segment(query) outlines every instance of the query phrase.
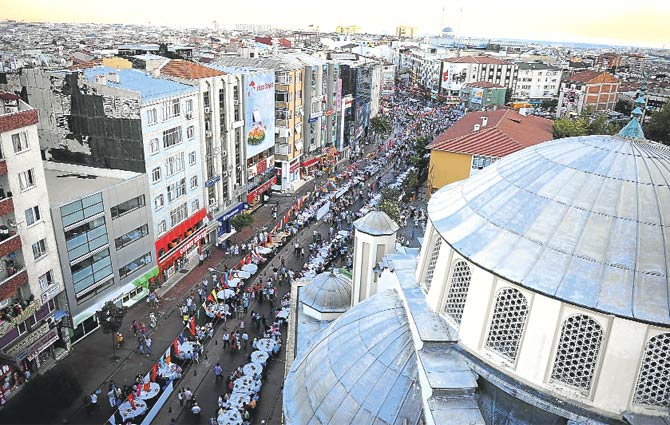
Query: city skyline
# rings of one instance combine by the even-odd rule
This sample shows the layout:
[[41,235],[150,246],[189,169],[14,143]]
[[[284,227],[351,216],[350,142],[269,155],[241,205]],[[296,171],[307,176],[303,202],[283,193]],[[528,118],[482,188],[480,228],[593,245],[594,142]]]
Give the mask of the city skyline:
[[442,1],[418,0],[409,11],[404,8],[382,8],[382,2],[355,3],[349,0],[338,3],[337,9],[324,14],[322,9],[312,12],[313,5],[303,0],[295,1],[289,5],[260,1],[252,12],[239,5],[222,6],[211,0],[195,0],[187,11],[183,5],[172,1],[162,2],[149,1],[138,3],[127,0],[118,0],[111,6],[104,7],[79,0],[55,3],[48,0],[4,0],[0,18],[35,22],[114,23],[172,26],[183,28],[212,27],[215,20],[222,26],[231,29],[237,24],[262,24],[290,28],[306,28],[310,25],[318,25],[323,32],[333,31],[337,25],[358,25],[363,33],[393,33],[396,25],[418,26],[420,34],[437,34],[442,27],[450,26],[460,36],[590,43],[644,47],[667,47],[670,33],[665,26],[670,17],[670,4],[655,0],[637,3],[620,0],[609,1],[606,9],[596,2],[586,3],[570,0],[562,1],[560,9],[552,11],[549,17],[546,9],[537,8],[535,2],[523,0],[512,9],[508,5],[486,0],[474,5],[461,2],[446,4]]

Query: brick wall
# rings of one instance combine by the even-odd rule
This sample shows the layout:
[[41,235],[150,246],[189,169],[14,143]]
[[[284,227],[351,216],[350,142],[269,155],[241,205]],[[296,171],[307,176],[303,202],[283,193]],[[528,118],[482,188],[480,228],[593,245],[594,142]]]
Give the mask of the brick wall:
[[24,111],[10,114],[0,115],[0,133],[1,133],[25,127],[33,124],[37,124],[38,120],[38,115],[37,110],[28,110]]

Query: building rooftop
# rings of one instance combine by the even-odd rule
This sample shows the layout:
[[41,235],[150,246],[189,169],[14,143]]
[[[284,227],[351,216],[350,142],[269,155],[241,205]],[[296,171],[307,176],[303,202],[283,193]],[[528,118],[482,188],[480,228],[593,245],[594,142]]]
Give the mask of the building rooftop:
[[464,87],[485,88],[506,88],[501,85],[492,83],[491,82],[481,81],[476,81],[478,82],[473,82],[464,84]]
[[[535,116],[524,116],[511,109],[499,109],[494,111],[478,112],[471,112],[467,114],[434,140],[428,147],[429,149],[448,152],[491,156],[500,158],[527,147],[549,140],[553,138],[552,131],[553,121]],[[482,125],[483,117],[487,117],[487,124],[475,132],[474,125]]]
[[321,313],[343,313],[351,307],[351,300],[352,284],[350,279],[343,275],[334,271],[328,271],[315,276],[306,286],[302,287],[300,302]]
[[181,59],[172,59],[160,69],[161,74],[183,79],[192,80],[226,75],[227,74],[216,69]]
[[487,64],[500,65],[507,64],[509,63],[493,57],[487,56],[464,56],[462,57],[445,59],[446,62],[457,63],[468,63],[483,64]]
[[113,186],[127,180],[140,176],[142,174],[126,171],[96,168],[78,165],[51,162],[43,161],[46,182],[51,206],[58,206],[100,191]]
[[578,72],[570,76],[565,77],[564,81],[568,82],[587,83],[599,83],[606,82],[613,83],[617,83],[620,81],[615,76],[607,72],[587,70],[588,71],[584,71]]
[[525,62],[520,62],[522,63],[518,63],[518,70],[547,70],[556,71],[560,70],[560,68],[541,62],[533,62],[529,63]]
[[374,236],[391,235],[399,229],[399,226],[383,211],[374,210],[369,212],[364,216],[358,219],[353,223],[356,230]]
[[161,78],[154,77],[144,72],[132,69],[121,69],[121,70],[103,66],[99,66],[83,70],[86,79],[91,82],[96,83],[96,76],[109,76],[109,74],[116,74],[120,78],[118,83],[114,82],[107,78],[105,85],[138,93],[141,97],[142,104],[144,103],[163,98],[181,95],[189,93],[194,93],[198,90],[195,87]]
[[440,189],[428,203],[428,217],[446,242],[469,261],[509,281],[556,299],[604,313],[663,326],[670,326],[670,258],[666,248],[670,237],[670,189],[670,148],[658,143],[618,136],[599,135],[559,139],[526,148],[490,165],[474,176]]

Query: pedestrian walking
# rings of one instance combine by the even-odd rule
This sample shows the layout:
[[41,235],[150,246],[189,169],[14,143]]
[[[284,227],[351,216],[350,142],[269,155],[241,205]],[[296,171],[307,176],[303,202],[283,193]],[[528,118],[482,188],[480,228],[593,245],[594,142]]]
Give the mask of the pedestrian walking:
[[213,368],[215,376],[215,381],[218,383],[223,377],[223,370],[219,363],[217,363]]
[[185,397],[184,390],[183,388],[179,390],[178,394],[178,398],[180,407],[184,405],[184,399]]
[[188,407],[191,407],[191,403],[193,396],[193,394],[189,387],[187,387],[184,392],[184,400],[185,400]]
[[152,354],[152,350],[151,345],[152,347],[152,342],[151,338],[147,336],[145,340],[146,352],[146,356],[148,357]]

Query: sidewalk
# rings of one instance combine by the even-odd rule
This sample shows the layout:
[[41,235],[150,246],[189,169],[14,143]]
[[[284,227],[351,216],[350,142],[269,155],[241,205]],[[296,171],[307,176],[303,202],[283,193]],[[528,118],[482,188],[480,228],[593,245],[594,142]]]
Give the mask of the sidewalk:
[[[114,339],[112,334],[105,334],[100,329],[74,345],[69,355],[59,362],[74,369],[83,389],[82,399],[63,410],[53,423],[104,423],[113,413],[107,402],[106,394],[111,381],[121,385],[133,382],[138,373],[146,374],[160,354],[165,351],[183,327],[180,316],[177,312],[176,306],[198,284],[202,281],[209,267],[222,268],[224,263],[232,267],[240,261],[241,255],[225,258],[224,250],[213,248],[209,257],[201,267],[194,261],[187,273],[177,273],[179,278],[158,290],[161,297],[157,329],[148,332],[153,342],[153,355],[148,357],[135,352],[136,342],[133,335],[128,329],[131,322],[135,319],[149,323],[148,317],[151,310],[144,299],[129,309],[124,318],[121,330],[126,337],[124,347],[115,351],[120,358],[117,362],[112,361]],[[293,196],[272,196],[269,202],[261,206],[253,213],[254,225],[243,229],[233,236],[233,244],[249,240],[264,226],[271,228],[286,212],[293,204],[294,200]],[[99,408],[88,417],[83,408],[83,396],[91,393],[99,389],[103,391],[99,398]],[[279,200],[279,212],[277,220],[272,219],[271,206]],[[313,189],[313,185],[303,185],[296,194],[301,196]]]

